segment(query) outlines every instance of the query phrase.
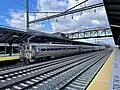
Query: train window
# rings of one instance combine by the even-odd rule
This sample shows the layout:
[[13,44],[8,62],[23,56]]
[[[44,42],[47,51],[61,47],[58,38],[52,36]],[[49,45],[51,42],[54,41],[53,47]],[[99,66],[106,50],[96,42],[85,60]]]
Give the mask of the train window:
[[19,48],[17,47],[13,47],[13,53],[18,53],[19,52]]
[[50,51],[50,48],[47,48],[47,51]]
[[43,49],[42,47],[41,51],[45,51],[44,47]]
[[58,50],[58,48],[55,48],[55,50]]
[[51,51],[55,50],[53,49],[55,48],[51,48]]

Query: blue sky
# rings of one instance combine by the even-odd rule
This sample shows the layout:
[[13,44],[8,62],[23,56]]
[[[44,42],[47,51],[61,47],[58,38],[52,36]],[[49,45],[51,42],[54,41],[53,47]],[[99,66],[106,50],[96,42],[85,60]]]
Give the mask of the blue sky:
[[[25,11],[25,7],[26,9],[25,4],[26,4],[25,0],[1,0],[0,11],[0,17],[1,15],[0,21],[0,25],[2,25],[11,26],[4,20],[7,19],[12,18],[10,16],[10,12],[13,11],[14,12]],[[44,24],[45,24],[44,31],[49,32],[53,31],[52,30],[50,21],[45,21],[41,23]],[[30,0],[29,4],[30,10],[31,11],[37,11],[36,6],[36,0]],[[23,5],[20,5],[21,4]]]
[[[10,12],[9,14],[10,10],[18,11],[19,10],[24,10],[25,8],[17,4],[11,0],[1,0],[0,3],[0,16],[2,16],[2,18],[0,18],[0,24],[7,25],[8,25],[5,21],[5,19],[10,18]],[[19,0],[21,2],[19,3],[24,3],[25,0]],[[18,1],[18,0],[17,0],[17,1]]]
[[[25,10],[25,7],[23,7],[25,6],[26,1],[27,0],[1,0],[0,3],[1,4],[0,7],[0,12],[7,13],[5,12],[9,12],[9,9],[12,9],[16,11],[21,10]],[[36,4],[36,0],[28,0],[30,1],[29,6],[30,4],[30,8],[36,10],[34,8]],[[20,6],[18,3],[22,4]],[[23,4],[24,5],[24,6],[23,5],[22,7]]]
[[[10,11],[19,12],[19,11],[25,11],[25,9],[26,7],[25,7],[25,4],[26,3],[25,0],[2,0],[0,1],[0,16],[2,16],[3,18],[0,18],[0,24],[3,24],[6,25],[7,23],[5,22],[5,19],[7,19],[7,18],[12,18],[10,17]],[[29,4],[31,9],[30,9],[32,11],[32,9],[35,10],[36,0],[30,0],[30,4]],[[22,4],[21,6],[20,4]],[[20,3],[20,4],[19,3]],[[23,6],[22,5],[23,5]]]

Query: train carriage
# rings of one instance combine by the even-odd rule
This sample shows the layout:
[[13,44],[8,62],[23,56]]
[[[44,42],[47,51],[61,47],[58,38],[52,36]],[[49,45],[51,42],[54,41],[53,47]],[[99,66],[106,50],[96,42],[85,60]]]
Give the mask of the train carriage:
[[74,45],[58,44],[41,44],[31,43],[28,45],[29,44],[24,44],[24,46],[22,46],[22,48],[20,52],[20,58],[26,61],[27,60],[29,62],[33,62],[37,60],[46,59],[54,58],[56,57],[70,55],[84,52],[88,52],[102,49],[99,47],[101,46],[97,46],[83,45]]

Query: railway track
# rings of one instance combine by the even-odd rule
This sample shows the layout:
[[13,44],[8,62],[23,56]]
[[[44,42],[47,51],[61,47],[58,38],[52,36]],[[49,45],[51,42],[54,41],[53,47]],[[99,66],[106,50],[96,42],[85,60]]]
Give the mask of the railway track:
[[0,72],[3,71],[16,68],[21,67],[23,67],[27,65],[28,64],[24,63],[19,62],[19,63],[11,65],[7,65],[0,67]]
[[[24,63],[17,63],[17,64],[6,66],[0,67],[0,72],[7,70],[13,69],[16,68],[23,67],[28,65],[30,64]],[[74,56],[66,57],[66,59],[77,57],[79,57],[79,55],[82,55],[80,56],[84,55],[83,56],[86,55],[87,53],[83,54],[75,55]],[[91,53],[95,53],[97,52],[93,52]],[[62,59],[64,58],[60,58],[60,60]],[[54,58],[53,62],[55,60],[56,61]],[[58,60],[58,59],[57,58],[57,60]],[[46,61],[45,60],[45,62],[46,62]],[[48,61],[47,60],[47,62],[48,62]]]
[[[76,59],[74,56],[62,59],[59,59],[51,61],[41,63],[27,66],[14,69],[4,71],[0,73],[0,90],[22,90],[29,89],[34,90],[32,89],[43,90],[53,90],[62,89],[66,89],[66,86],[69,87],[69,83],[73,81],[74,81],[74,79],[82,74],[83,75],[82,73],[86,72],[88,70],[98,62],[103,61],[102,64],[104,61],[102,60],[105,60],[110,53],[107,51],[99,51],[99,53],[91,53],[85,56],[76,56]],[[100,65],[102,65],[101,63]]]
[[109,56],[109,54],[106,56],[101,58],[99,61],[95,62],[91,65],[86,68],[82,71],[77,74],[70,79],[63,85],[58,88],[61,90],[86,90],[91,81],[93,80],[95,76],[99,71],[106,61]]
[[[35,66],[47,64],[52,62],[61,61],[65,61],[70,59],[77,58],[83,56],[85,56],[87,53],[83,54],[81,54],[68,57],[62,58],[56,60],[55,58],[55,60],[47,61],[46,61],[42,63],[41,61],[41,64],[37,64],[39,65],[35,64]],[[3,67],[0,68],[0,72],[3,72],[11,70],[16,68],[20,68],[21,69],[20,67],[23,67],[29,65],[25,63],[20,63],[16,65],[14,65]],[[89,55],[94,54],[99,52],[93,52]],[[31,67],[31,65],[27,66],[30,67]],[[89,53],[88,52],[88,54],[89,54]],[[33,63],[33,65],[34,65],[34,64]]]

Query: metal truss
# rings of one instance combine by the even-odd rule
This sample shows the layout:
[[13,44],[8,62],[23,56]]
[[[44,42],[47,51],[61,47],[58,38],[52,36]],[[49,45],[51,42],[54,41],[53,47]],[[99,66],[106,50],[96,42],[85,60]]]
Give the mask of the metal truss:
[[80,32],[68,33],[67,32],[66,37],[72,40],[79,39],[84,39],[91,38],[95,38],[108,37],[112,37],[112,35],[113,37],[112,32],[110,28],[104,28],[106,29],[92,30]]

